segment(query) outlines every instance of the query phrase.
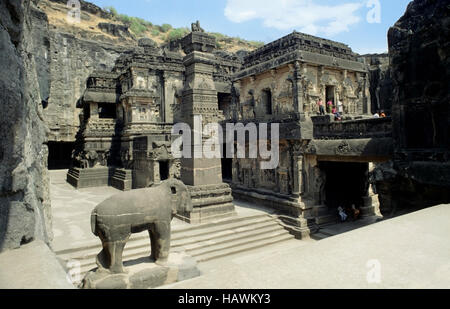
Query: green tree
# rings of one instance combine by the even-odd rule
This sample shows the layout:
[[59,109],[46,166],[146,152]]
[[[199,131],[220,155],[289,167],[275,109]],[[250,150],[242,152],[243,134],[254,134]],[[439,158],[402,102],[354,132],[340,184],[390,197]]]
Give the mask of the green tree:
[[119,15],[116,9],[112,6],[108,6],[104,7],[104,10],[108,12],[115,18]]
[[164,33],[168,32],[171,28],[172,30],[172,26],[169,24],[164,24],[160,26],[160,31]]
[[167,40],[168,41],[176,40],[181,38],[188,34],[189,30],[186,28],[175,28],[177,29],[173,29],[168,33]]

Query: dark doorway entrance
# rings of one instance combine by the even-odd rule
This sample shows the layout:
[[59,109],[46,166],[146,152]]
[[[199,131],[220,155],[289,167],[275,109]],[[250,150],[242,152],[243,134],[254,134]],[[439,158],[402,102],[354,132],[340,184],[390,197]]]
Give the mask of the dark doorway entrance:
[[266,89],[262,91],[262,99],[261,99],[264,111],[265,111],[266,115],[272,115],[272,94],[270,89]]
[[72,157],[72,152],[75,146],[75,143],[67,142],[48,142],[49,155],[48,158],[48,170],[65,169],[70,169],[72,161],[71,155]]
[[233,159],[231,158],[227,158],[226,155],[227,154],[226,149],[227,149],[226,144],[223,144],[223,149],[221,162],[222,170],[222,180],[225,182],[231,182],[232,180],[232,173]]
[[117,115],[116,114],[116,106],[113,104],[103,103],[99,103],[98,107],[99,117],[101,119],[115,119]]
[[167,161],[159,161],[159,165],[160,179],[162,181],[167,180],[169,177],[169,162]]
[[232,165],[233,159],[223,158],[222,159],[222,178],[224,182],[231,182],[232,180]]
[[223,113],[225,117],[225,119],[231,119],[232,117],[231,102],[232,98],[230,94],[226,93],[220,93],[219,91],[218,96],[218,107]]
[[325,194],[326,198],[326,205],[330,208],[336,208],[340,206],[345,208],[350,207],[354,204],[357,208],[361,207],[363,202],[362,197],[366,195],[368,179],[368,163],[329,162],[320,162],[320,167],[326,174]]
[[[326,86],[326,103],[330,101],[335,105],[336,104],[335,99],[335,86]],[[327,108],[328,110],[328,106],[327,104]]]

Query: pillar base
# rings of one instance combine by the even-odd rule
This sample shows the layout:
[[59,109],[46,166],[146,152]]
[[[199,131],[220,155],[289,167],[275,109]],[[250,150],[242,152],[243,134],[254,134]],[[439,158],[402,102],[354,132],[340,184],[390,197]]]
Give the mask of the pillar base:
[[374,196],[363,197],[364,206],[360,207],[361,212],[361,216],[362,218],[374,216],[380,216],[380,212],[379,205],[378,196],[376,195],[372,195]]
[[193,210],[189,213],[182,213],[176,214],[177,218],[191,224],[198,224],[205,223],[224,218],[231,217],[236,215],[235,208],[233,202],[233,198],[231,194],[231,189],[229,185],[225,183],[220,183],[222,184],[197,186],[188,186],[188,189],[191,195]]
[[158,266],[152,261],[148,257],[124,262],[124,270],[127,272],[120,274],[111,274],[110,271],[97,269],[90,271],[83,280],[80,287],[84,289],[148,289],[189,279],[199,276],[200,272],[197,267],[197,263],[194,258],[187,255],[183,252],[175,252],[170,254],[167,266]]
[[295,236],[296,239],[309,239],[311,234],[315,233],[318,229],[318,227],[312,220],[304,218],[296,218],[288,216],[282,215],[278,215],[278,219],[280,220],[283,227],[288,230],[291,234]]

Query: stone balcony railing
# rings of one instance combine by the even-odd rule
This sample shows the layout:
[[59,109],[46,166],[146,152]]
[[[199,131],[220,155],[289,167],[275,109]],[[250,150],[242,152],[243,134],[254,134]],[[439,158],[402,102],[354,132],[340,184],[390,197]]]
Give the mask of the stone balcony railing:
[[329,140],[342,139],[352,139],[383,138],[392,137],[392,121],[391,117],[381,118],[364,118],[339,121],[335,121],[333,115],[328,115],[322,116],[311,117],[314,125],[313,135],[315,139]]

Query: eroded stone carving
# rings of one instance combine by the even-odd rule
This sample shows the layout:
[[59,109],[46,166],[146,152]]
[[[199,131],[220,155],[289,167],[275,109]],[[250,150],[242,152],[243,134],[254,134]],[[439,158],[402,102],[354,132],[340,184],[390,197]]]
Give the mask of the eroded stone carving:
[[193,32],[205,32],[203,28],[200,25],[200,23],[197,19],[196,23],[192,23],[191,26],[192,33]]

